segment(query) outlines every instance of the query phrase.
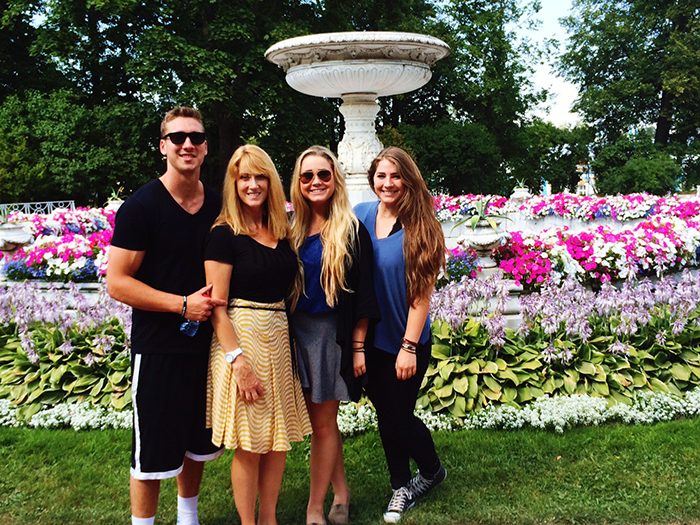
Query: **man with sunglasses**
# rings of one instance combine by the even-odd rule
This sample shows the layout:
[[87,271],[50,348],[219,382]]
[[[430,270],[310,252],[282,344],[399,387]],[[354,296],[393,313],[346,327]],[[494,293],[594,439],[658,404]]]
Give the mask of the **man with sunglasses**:
[[161,479],[176,477],[178,489],[178,525],[198,525],[197,503],[204,462],[217,457],[223,452],[211,443],[211,430],[205,429],[207,363],[212,329],[207,321],[213,308],[226,303],[210,297],[211,284],[206,286],[203,267],[203,254],[205,239],[220,209],[220,196],[204,186],[200,180],[200,169],[208,150],[201,113],[193,108],[177,107],[167,113],[161,124],[160,151],[166,162],[166,173],[137,190],[118,210],[109,255],[107,286],[110,296],[133,307],[131,332],[133,423],[130,490],[132,525],[152,525],[155,520]]

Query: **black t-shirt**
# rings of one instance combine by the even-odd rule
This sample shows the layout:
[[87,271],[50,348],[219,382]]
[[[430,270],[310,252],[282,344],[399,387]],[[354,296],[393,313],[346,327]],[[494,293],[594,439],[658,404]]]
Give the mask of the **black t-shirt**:
[[233,268],[229,289],[229,299],[238,298],[258,302],[271,303],[283,300],[288,296],[298,269],[297,257],[292,250],[287,239],[281,239],[274,249],[259,243],[247,235],[235,235],[228,226],[222,225],[212,229],[206,246],[204,259],[232,264]]
[[[145,252],[143,262],[134,277],[157,290],[182,295],[189,295],[205,285],[203,254],[206,238],[213,223],[220,210],[221,200],[217,193],[205,187],[205,199],[201,208],[194,215],[185,211],[173,198],[160,180],[156,179],[144,185],[123,203],[116,216],[112,245],[124,249]],[[212,331],[210,323],[202,323],[195,337],[189,337],[179,332],[179,326],[183,320],[178,314],[146,311],[134,308],[132,317],[131,344],[133,353],[195,353],[208,351]]]

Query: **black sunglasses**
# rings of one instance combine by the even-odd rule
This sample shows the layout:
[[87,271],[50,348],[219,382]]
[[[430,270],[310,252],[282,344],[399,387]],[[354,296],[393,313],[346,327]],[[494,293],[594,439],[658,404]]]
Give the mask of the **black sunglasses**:
[[204,143],[206,139],[206,135],[205,132],[184,132],[180,131],[178,132],[172,132],[165,135],[160,138],[164,140],[169,138],[173,144],[177,145],[181,145],[185,143],[185,142],[188,137],[193,145],[200,145]]
[[321,181],[326,182],[330,181],[332,175],[332,171],[324,169],[317,171],[314,175],[314,172],[310,171],[301,172],[299,177],[301,182],[306,184],[312,181],[315,174]]

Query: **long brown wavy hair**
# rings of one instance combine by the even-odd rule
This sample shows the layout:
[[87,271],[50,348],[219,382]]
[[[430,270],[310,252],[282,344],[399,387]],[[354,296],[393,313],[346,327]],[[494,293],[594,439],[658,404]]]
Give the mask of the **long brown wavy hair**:
[[328,218],[321,229],[320,235],[322,246],[321,284],[325,294],[327,304],[332,308],[336,305],[341,291],[349,291],[346,282],[346,270],[351,260],[350,246],[353,246],[358,227],[358,221],[352,210],[345,183],[345,175],[336,157],[329,149],[322,146],[311,146],[300,154],[296,160],[291,183],[290,192],[294,210],[294,218],[292,224],[290,237],[293,248],[298,252],[306,239],[312,215],[310,205],[301,194],[300,181],[301,164],[306,157],[317,156],[326,159],[331,165],[335,187],[334,192],[330,199]]
[[378,164],[383,160],[388,160],[395,165],[404,185],[404,190],[397,204],[397,212],[398,218],[405,232],[403,243],[403,251],[405,263],[407,299],[409,306],[419,299],[429,295],[441,270],[445,265],[445,242],[443,232],[434,210],[433,199],[417,165],[408,153],[397,147],[387,147],[372,161],[368,173],[369,186],[374,190],[374,177]]

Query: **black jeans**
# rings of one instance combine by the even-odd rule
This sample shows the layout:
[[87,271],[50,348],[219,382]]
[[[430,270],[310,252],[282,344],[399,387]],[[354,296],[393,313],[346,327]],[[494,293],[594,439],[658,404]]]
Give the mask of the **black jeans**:
[[413,414],[419,389],[429,363],[430,351],[430,344],[418,346],[417,355],[417,372],[412,378],[402,381],[397,379],[395,370],[396,356],[375,348],[368,349],[366,353],[367,374],[368,380],[366,391],[376,410],[380,435],[390,475],[391,485],[394,490],[406,485],[411,478],[410,459],[414,459],[423,476],[430,478],[439,470],[440,464],[430,432],[423,422]]

